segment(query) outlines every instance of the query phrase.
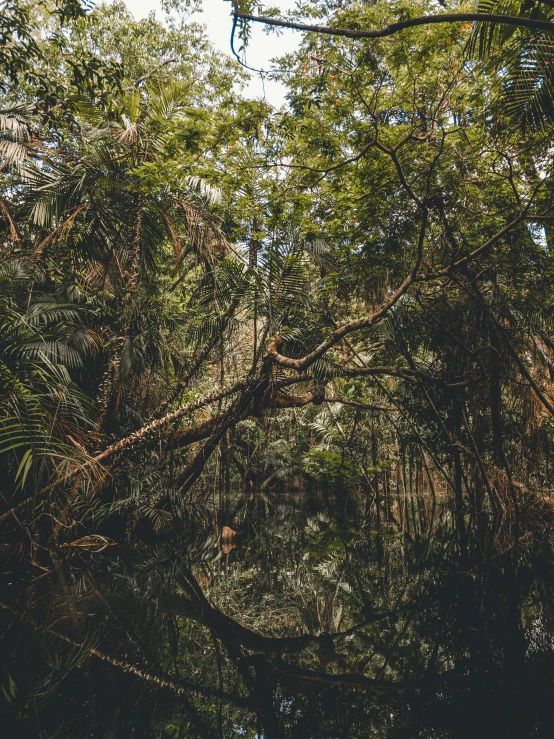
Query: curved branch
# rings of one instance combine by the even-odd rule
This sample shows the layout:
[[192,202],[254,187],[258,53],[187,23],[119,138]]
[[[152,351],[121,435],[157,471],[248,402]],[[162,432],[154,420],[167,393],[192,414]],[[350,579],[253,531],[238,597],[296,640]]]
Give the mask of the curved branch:
[[[302,407],[310,404],[319,405],[325,400],[325,392],[322,386],[314,384],[308,377],[301,376],[294,378],[287,378],[273,386],[267,385],[268,392],[264,392],[261,399],[248,416],[258,416],[265,410]],[[191,426],[176,432],[172,438],[173,448],[179,448],[189,446],[194,443],[208,438],[228,420],[229,413],[211,418],[202,423]],[[306,393],[299,395],[286,392],[280,392],[284,386],[301,382],[309,380],[309,385]],[[230,420],[233,426],[243,418],[233,412]]]
[[475,13],[458,13],[421,16],[393,23],[381,29],[365,30],[333,28],[326,26],[312,25],[248,14],[240,12],[235,0],[234,18],[277,27],[355,39],[368,39],[387,37],[407,29],[420,26],[461,22],[486,22],[525,28],[536,31],[554,33],[554,23],[522,17],[497,14]]
[[178,594],[164,595],[160,602],[160,606],[165,612],[191,619],[212,629],[220,637],[223,631],[230,635],[246,649],[257,653],[274,654],[298,653],[310,647],[327,647],[329,642],[350,636],[362,628],[368,625],[402,613],[410,609],[396,609],[373,614],[362,622],[343,632],[318,635],[308,634],[292,637],[271,637],[260,634],[244,626],[218,609],[214,607],[203,596],[198,604],[187,597]]
[[302,358],[296,359],[290,358],[280,354],[278,350],[282,343],[282,337],[274,336],[269,340],[266,358],[281,366],[300,371],[304,370],[309,367],[342,339],[349,334],[371,326],[383,317],[408,289],[414,281],[414,277],[410,274],[387,301],[383,302],[377,310],[369,315],[350,322],[339,327],[332,332],[329,337],[310,353]]
[[305,370],[312,365],[330,349],[351,333],[371,326],[383,318],[386,314],[406,292],[417,279],[417,275],[422,259],[424,241],[428,218],[428,209],[423,206],[422,219],[417,248],[417,255],[413,269],[391,296],[381,304],[377,310],[367,316],[357,319],[335,329],[330,336],[310,353],[302,358],[298,359],[293,359],[280,354],[278,350],[282,342],[281,337],[275,336],[270,339],[266,358],[276,364],[299,371]]

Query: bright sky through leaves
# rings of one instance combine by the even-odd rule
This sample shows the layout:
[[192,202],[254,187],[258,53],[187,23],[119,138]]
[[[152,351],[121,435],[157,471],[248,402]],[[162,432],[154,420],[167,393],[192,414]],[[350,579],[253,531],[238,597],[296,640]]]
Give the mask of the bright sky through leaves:
[[[259,69],[271,69],[271,59],[293,51],[300,41],[301,34],[288,29],[277,35],[276,33],[266,34],[261,27],[253,27],[251,41],[246,53],[246,62],[249,66]],[[193,19],[206,25],[208,36],[215,48],[226,54],[230,54],[230,43],[231,21],[230,14],[231,4],[222,0],[203,0],[203,11],[194,15]],[[253,74],[246,93],[253,98],[264,97],[275,106],[279,106],[284,100],[284,87],[278,82],[266,79],[263,84],[259,75]],[[124,0],[136,19],[144,17],[153,10],[159,19],[163,17],[159,0]],[[294,0],[279,0],[278,6],[284,11],[294,5]]]

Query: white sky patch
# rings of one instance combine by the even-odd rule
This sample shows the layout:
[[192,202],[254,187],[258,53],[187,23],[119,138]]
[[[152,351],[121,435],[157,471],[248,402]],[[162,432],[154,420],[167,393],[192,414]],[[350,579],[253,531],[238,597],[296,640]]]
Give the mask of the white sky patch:
[[529,231],[534,242],[539,246],[545,251],[548,252],[548,243],[546,235],[546,231],[544,225],[540,223],[535,223],[531,222],[527,224],[527,226]]
[[[266,34],[261,24],[253,23],[251,39],[246,51],[245,60],[250,67],[267,70],[274,68],[271,59],[294,51],[298,46],[303,35],[299,32],[285,29],[278,35],[274,33]],[[206,25],[207,34],[214,47],[222,53],[222,65],[226,61],[224,55],[231,55],[230,36],[232,27],[231,12],[231,3],[224,0],[202,0],[202,12],[194,14],[190,19]],[[280,82],[266,79],[263,83],[259,74],[250,73],[250,82],[244,92],[245,96],[251,98],[265,98],[273,105],[278,107],[284,102],[285,88]],[[159,0],[124,0],[136,19],[145,17],[153,10],[158,20],[164,19]],[[295,0],[278,0],[270,5],[278,5],[283,13],[295,6]],[[240,47],[240,41],[236,39],[235,48]]]

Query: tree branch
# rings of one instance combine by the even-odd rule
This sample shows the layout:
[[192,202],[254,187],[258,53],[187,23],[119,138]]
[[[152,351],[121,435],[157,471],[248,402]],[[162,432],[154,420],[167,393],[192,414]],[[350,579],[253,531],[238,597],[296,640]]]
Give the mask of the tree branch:
[[134,83],[134,86],[137,87],[143,82],[149,79],[158,72],[164,67],[177,62],[179,60],[176,58],[171,58],[161,63],[151,70],[137,79]]
[[241,696],[226,693],[196,684],[189,680],[185,680],[151,672],[144,669],[139,665],[133,664],[91,647],[53,629],[48,627],[38,627],[28,616],[24,617],[8,605],[0,601],[0,607],[16,616],[28,629],[37,634],[46,633],[80,650],[85,650],[90,657],[94,657],[142,680],[161,688],[167,689],[177,695],[188,695],[192,692],[207,698],[212,698],[222,699],[241,707],[253,708],[252,701]]
[[312,25],[243,13],[239,11],[237,1],[235,0],[233,16],[237,19],[254,22],[277,27],[355,39],[368,39],[387,37],[410,28],[422,26],[448,23],[467,22],[483,22],[514,26],[539,31],[554,33],[554,23],[522,17],[497,14],[475,13],[461,13],[420,16],[391,24],[382,29],[366,30],[333,28],[326,26]]
[[266,358],[276,364],[300,371],[304,370],[309,367],[342,339],[349,334],[371,326],[384,317],[387,313],[406,292],[417,279],[417,273],[422,260],[423,246],[428,218],[428,210],[424,207],[417,248],[417,253],[413,269],[391,296],[381,304],[377,310],[367,316],[350,322],[334,330],[328,338],[309,354],[299,359],[293,359],[280,354],[278,349],[282,342],[281,337],[275,336],[270,339]]

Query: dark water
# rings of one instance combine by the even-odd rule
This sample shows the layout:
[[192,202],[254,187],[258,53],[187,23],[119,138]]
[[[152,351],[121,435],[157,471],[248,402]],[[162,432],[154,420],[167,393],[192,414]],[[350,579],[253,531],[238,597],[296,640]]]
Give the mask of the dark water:
[[518,526],[508,514],[495,517],[484,511],[455,511],[448,499],[405,494],[371,502],[344,491],[284,489],[214,501],[210,498],[176,509],[167,504],[156,514],[125,516],[95,523],[95,534],[61,536],[58,547],[39,545],[29,531],[3,543],[0,674],[1,736],[6,737],[182,738],[187,737],[401,738],[554,737],[554,590],[552,506],[539,498],[528,498]]

